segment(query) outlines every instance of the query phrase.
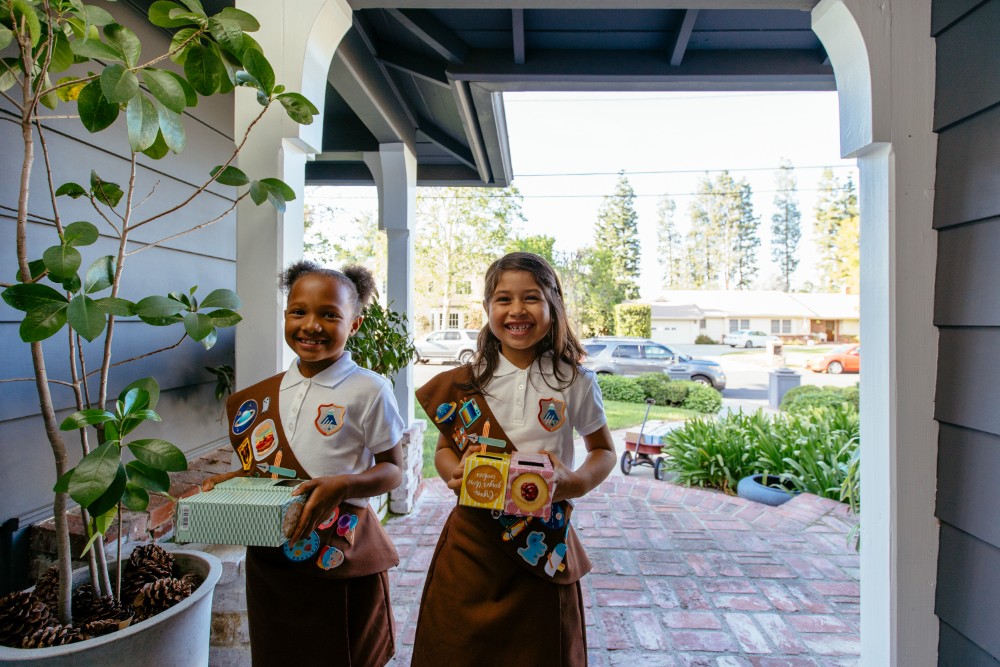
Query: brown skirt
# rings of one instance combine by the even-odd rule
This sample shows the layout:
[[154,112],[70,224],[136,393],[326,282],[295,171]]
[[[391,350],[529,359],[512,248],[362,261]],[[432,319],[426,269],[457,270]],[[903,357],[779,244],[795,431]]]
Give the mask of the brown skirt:
[[248,547],[246,563],[247,601],[253,666],[261,667],[322,664],[355,667],[383,667],[395,654],[394,623],[390,601],[388,571],[353,578],[337,579],[312,576],[288,562],[278,549]]
[[470,510],[458,507],[450,515],[442,531],[429,570],[423,593],[413,649],[412,667],[481,667],[492,664],[561,666],[575,667],[587,664],[584,611],[579,581],[561,586],[534,575],[497,548],[498,534],[496,530],[482,530],[485,523],[463,520]]

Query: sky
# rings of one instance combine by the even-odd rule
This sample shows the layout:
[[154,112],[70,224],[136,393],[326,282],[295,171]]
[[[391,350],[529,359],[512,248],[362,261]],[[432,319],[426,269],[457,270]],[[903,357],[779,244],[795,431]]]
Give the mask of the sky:
[[[795,169],[803,235],[799,245],[801,261],[792,286],[814,278],[811,228],[818,180],[824,167],[830,167],[842,182],[850,175],[858,183],[855,161],[840,159],[838,105],[836,92],[728,93],[692,92],[664,93],[505,93],[503,94],[515,184],[524,197],[523,211],[527,220],[520,232],[554,236],[556,250],[566,252],[591,244],[601,200],[613,191],[620,170],[625,172],[637,196],[635,201],[642,251],[640,287],[643,299],[654,299],[660,288],[661,269],[656,258],[657,201],[661,195],[671,195],[677,206],[674,219],[682,234],[689,226],[689,208],[699,180],[727,168],[735,179],[746,178],[754,192],[754,212],[761,220],[760,278],[772,275],[769,244],[775,173],[782,159],[789,159]],[[306,198],[358,212],[377,208],[374,188],[313,188]]]

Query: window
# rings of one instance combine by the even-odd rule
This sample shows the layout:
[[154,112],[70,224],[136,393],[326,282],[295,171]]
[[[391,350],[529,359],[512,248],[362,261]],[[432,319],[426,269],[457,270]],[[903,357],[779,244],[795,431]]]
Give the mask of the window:
[[471,281],[457,281],[455,291],[456,295],[470,295],[472,292]]
[[701,319],[699,322],[699,328],[704,331],[707,327],[706,319]]
[[774,319],[771,322],[771,334],[791,334],[791,319],[778,320]]
[[444,334],[439,332],[438,333],[434,333],[428,336],[427,339],[429,341],[434,341],[443,340],[444,338]]
[[736,333],[739,329],[739,321],[734,319],[735,320],[729,320],[729,333]]
[[460,336],[459,332],[455,331],[447,331],[444,335],[444,339],[449,341],[460,340]]
[[449,321],[448,328],[457,329],[459,326],[459,313],[455,312],[449,314]]
[[478,339],[479,331],[477,330],[467,330],[466,335],[469,339],[473,340],[477,340]]
[[674,355],[670,349],[666,347],[658,345],[646,345],[644,348],[644,352],[645,358],[653,360],[665,360],[672,359]]
[[604,345],[592,344],[588,344],[583,346],[584,347],[588,356],[593,356],[598,354],[603,351],[607,347]]
[[772,319],[771,322],[771,334],[777,334],[781,333],[780,328],[780,320]]
[[616,349],[613,355],[614,357],[625,358],[641,358],[640,345],[619,345]]
[[741,329],[745,330],[749,328],[749,319],[743,319],[741,320],[740,321],[740,329]]

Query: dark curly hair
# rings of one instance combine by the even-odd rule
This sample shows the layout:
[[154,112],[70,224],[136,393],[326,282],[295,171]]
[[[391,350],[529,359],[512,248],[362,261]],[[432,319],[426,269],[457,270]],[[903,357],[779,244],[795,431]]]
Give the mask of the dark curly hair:
[[347,286],[351,294],[352,305],[356,316],[360,316],[369,303],[372,297],[377,294],[376,283],[373,275],[367,268],[361,265],[351,265],[344,267],[341,271],[324,267],[312,261],[306,260],[300,260],[291,264],[279,274],[278,283],[281,290],[286,294],[290,292],[295,282],[306,275],[315,274],[327,276]]
[[[585,354],[585,350],[569,326],[561,283],[555,271],[545,259],[536,254],[524,252],[512,252],[493,262],[486,272],[483,303],[488,312],[488,306],[503,273],[509,271],[524,271],[531,274],[543,292],[550,309],[551,325],[548,332],[536,345],[536,357],[548,351],[552,351],[552,371],[557,384],[553,389],[564,389],[574,382],[579,374],[579,361]],[[480,332],[477,342],[477,353],[471,363],[470,384],[462,387],[467,390],[483,393],[495,373],[499,360],[501,344],[487,323]]]

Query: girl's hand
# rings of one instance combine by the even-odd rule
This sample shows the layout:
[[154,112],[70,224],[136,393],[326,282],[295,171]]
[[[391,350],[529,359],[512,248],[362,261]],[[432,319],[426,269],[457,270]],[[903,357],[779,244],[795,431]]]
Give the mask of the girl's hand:
[[317,478],[303,482],[292,492],[292,496],[308,495],[296,526],[289,538],[289,542],[293,544],[311,533],[321,523],[330,517],[333,513],[335,508],[348,498],[348,490],[347,475],[337,475]]
[[579,480],[576,474],[562,463],[558,456],[552,452],[545,450],[538,452],[548,456],[552,464],[554,472],[553,480],[556,484],[556,488],[551,502],[558,502],[563,500],[577,498],[587,493],[580,490]]
[[243,475],[243,470],[235,470],[225,473],[218,474],[207,478],[202,482],[201,487],[202,491],[209,491],[213,489],[216,484]]
[[451,473],[451,479],[446,480],[448,487],[454,491],[456,495],[460,495],[466,459],[473,453],[481,451],[480,447],[469,443],[460,460]]

